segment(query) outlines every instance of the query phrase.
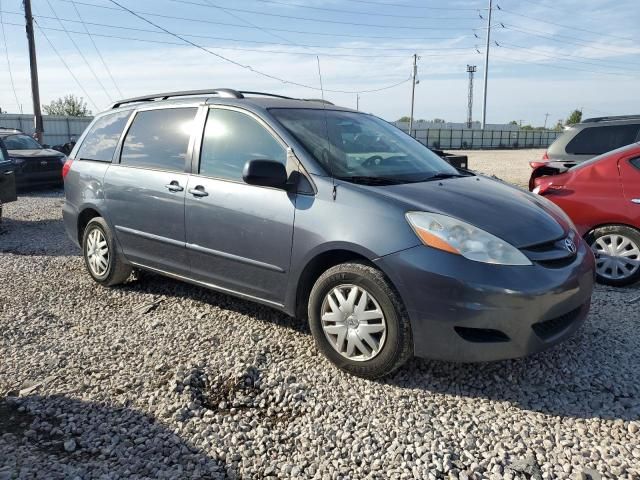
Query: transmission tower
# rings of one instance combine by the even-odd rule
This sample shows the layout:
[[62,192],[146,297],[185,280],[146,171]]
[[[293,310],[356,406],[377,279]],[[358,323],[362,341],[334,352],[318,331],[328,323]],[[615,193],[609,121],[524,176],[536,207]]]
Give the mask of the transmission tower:
[[474,65],[467,65],[467,71],[469,75],[468,101],[467,123],[467,127],[470,128],[472,127],[472,121],[473,99],[473,86],[474,74],[478,68]]

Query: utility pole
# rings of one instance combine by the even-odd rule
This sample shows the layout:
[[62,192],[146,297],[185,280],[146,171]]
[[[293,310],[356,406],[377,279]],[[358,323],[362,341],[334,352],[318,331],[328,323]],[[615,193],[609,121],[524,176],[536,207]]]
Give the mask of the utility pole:
[[545,113],[545,117],[544,126],[543,128],[546,129],[547,125],[548,118],[550,115],[549,113]]
[[41,110],[39,88],[36,51],[34,34],[32,8],[31,7],[31,0],[24,0],[24,4],[26,27],[26,31],[28,42],[30,64],[31,82],[35,129],[35,136],[38,141],[42,143],[44,129]]
[[489,62],[490,40],[491,29],[492,11],[492,6],[493,0],[489,0],[488,18],[487,27],[486,41],[485,54],[484,75],[483,94],[483,103],[482,124],[482,128],[484,131],[486,124],[487,96],[487,90],[488,74]]
[[467,122],[467,127],[470,128],[472,127],[472,121],[473,99],[473,86],[474,74],[477,70],[477,67],[474,65],[467,65],[467,71],[469,75],[468,103]]
[[412,84],[411,107],[411,111],[409,123],[409,134],[412,135],[412,131],[414,116],[415,89],[416,84],[420,82],[417,81],[417,65],[418,55],[414,53],[413,57],[412,78]]
[[356,94],[356,110],[359,111],[359,105],[360,95],[358,94]]

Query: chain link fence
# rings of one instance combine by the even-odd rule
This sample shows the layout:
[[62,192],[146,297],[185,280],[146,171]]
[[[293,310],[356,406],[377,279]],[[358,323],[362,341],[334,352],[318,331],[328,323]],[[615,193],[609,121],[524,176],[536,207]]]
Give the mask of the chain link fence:
[[412,129],[411,135],[426,146],[438,149],[509,149],[546,148],[563,132],[548,130],[485,130],[463,129]]
[[[92,121],[93,117],[79,117],[51,116],[43,115],[44,132],[43,143],[49,145],[61,145],[67,143],[73,138],[77,140],[84,130]],[[0,127],[13,128],[17,128],[30,135],[35,131],[33,115],[13,114],[0,114]]]

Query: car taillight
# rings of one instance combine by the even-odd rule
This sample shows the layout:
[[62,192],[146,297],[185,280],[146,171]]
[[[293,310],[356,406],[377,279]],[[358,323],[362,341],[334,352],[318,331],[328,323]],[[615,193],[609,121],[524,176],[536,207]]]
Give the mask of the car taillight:
[[535,161],[529,162],[529,165],[534,169],[538,168],[547,164],[550,160],[547,151],[545,151],[540,161]]
[[546,162],[547,161],[549,161],[549,158],[548,153],[549,152],[545,151],[542,157],[542,160]]
[[62,178],[64,179],[68,173],[70,169],[73,162],[73,160],[71,159],[67,159],[63,166],[62,171]]

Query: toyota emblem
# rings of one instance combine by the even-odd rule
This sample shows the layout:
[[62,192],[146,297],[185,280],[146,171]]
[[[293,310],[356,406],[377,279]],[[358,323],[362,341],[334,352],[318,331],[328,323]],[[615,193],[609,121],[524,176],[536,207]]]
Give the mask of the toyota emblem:
[[570,238],[566,238],[564,242],[565,244],[566,249],[572,254],[575,254],[577,250],[574,241]]

